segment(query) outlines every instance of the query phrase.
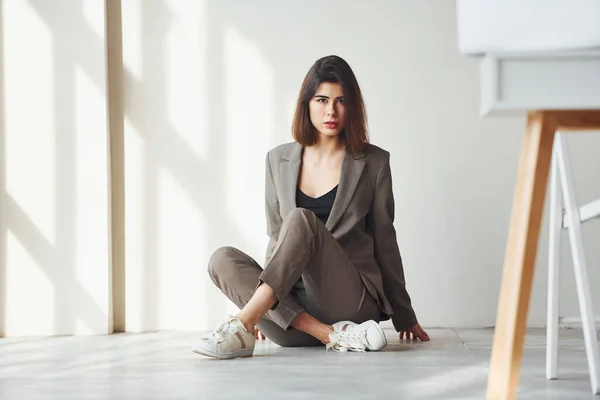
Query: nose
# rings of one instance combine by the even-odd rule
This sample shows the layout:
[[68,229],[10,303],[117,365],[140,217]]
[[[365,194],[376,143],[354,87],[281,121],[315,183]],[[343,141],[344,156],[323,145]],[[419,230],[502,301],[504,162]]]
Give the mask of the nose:
[[332,116],[336,114],[336,109],[335,102],[330,102],[327,109],[327,115],[331,115]]

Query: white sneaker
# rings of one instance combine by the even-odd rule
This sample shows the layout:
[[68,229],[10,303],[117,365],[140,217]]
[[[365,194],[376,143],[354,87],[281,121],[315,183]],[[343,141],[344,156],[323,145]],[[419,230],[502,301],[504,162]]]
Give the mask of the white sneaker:
[[240,357],[252,357],[255,346],[255,338],[253,333],[247,331],[241,321],[231,316],[228,320],[215,329],[209,338],[203,338],[192,350],[196,353],[220,359],[230,359]]
[[341,321],[332,325],[335,332],[329,335],[330,343],[326,345],[327,350],[331,349],[342,352],[349,351],[377,351],[382,349],[387,346],[387,340],[383,331],[377,322],[373,320],[370,320],[359,324],[349,321]]

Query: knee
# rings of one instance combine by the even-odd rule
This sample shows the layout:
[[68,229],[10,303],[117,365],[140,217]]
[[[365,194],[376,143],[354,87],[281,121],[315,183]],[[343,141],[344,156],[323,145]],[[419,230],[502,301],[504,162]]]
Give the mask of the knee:
[[236,251],[234,247],[227,246],[216,249],[211,256],[208,263],[208,273],[214,281],[218,277],[226,277],[232,269],[233,263],[233,257]]
[[304,208],[294,208],[288,213],[287,218],[289,222],[293,224],[298,222],[301,221],[312,220],[310,219],[316,218],[316,215],[311,211]]
[[284,222],[288,226],[295,227],[299,227],[303,229],[307,232],[314,235],[317,231],[319,218],[317,216],[314,212],[303,208],[294,208],[288,213]]

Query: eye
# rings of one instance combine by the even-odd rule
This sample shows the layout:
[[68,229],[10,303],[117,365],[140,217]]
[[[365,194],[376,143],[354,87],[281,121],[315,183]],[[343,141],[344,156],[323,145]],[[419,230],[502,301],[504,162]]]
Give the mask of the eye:
[[344,104],[344,99],[338,99],[338,103],[340,104]]
[[326,99],[322,98],[318,98],[317,101],[319,103],[326,103]]

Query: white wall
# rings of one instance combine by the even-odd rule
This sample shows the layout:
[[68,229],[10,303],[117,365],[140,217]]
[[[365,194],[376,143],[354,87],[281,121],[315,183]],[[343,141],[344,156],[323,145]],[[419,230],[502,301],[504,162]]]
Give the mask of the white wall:
[[[305,74],[315,60],[330,53],[344,57],[354,69],[366,99],[372,142],[391,151],[397,211],[396,225],[410,291],[420,321],[426,326],[492,326],[494,322],[524,118],[480,118],[478,61],[457,54],[454,2],[377,1],[349,3],[340,0],[298,2],[223,0],[186,1],[128,0],[123,2],[123,38],[125,122],[125,210],[126,322],[128,330],[179,329],[211,329],[234,307],[214,288],[205,270],[212,250],[224,245],[234,245],[262,262],[267,241],[263,202],[264,154],[277,144],[291,140],[290,127],[294,103]],[[582,202],[599,196],[600,161],[594,150],[600,148],[600,135],[578,134],[570,138],[578,193]],[[544,325],[547,234],[542,234],[529,323],[533,326]],[[562,314],[576,315],[577,305],[567,244],[565,239]],[[583,226],[592,280],[600,278],[594,267],[600,260],[600,250],[593,239],[600,234],[597,222]],[[20,287],[10,278],[19,261],[13,259],[10,218],[4,220],[8,261],[7,300]],[[65,257],[74,260],[74,228],[67,223],[62,241]],[[47,117],[66,125],[73,117],[65,107]],[[9,110],[6,80],[10,72],[4,65],[5,113]],[[59,283],[70,294],[74,283],[65,277]],[[10,151],[10,125],[8,113],[5,152]],[[11,167],[7,158],[6,189],[10,187]],[[57,218],[75,218],[65,208]],[[56,198],[71,195],[67,184]],[[12,130],[41,133],[18,126]],[[80,267],[73,260],[64,269]],[[55,215],[46,210],[41,219]],[[70,99],[68,89],[59,95]],[[32,150],[19,147],[20,155]],[[19,170],[18,177],[29,176]],[[70,149],[68,139],[62,145]]]
[[[302,80],[313,61],[326,54],[339,54],[353,66],[363,90],[369,112],[372,142],[391,150],[397,206],[397,226],[410,291],[420,320],[428,326],[491,326],[494,322],[521,137],[524,126],[524,118],[479,118],[478,61],[461,57],[456,50],[455,10],[452,2],[375,1],[347,6],[347,2],[205,1],[187,5],[177,1],[129,4],[124,13],[124,57],[128,71],[126,86],[128,125],[126,131],[128,243],[128,268],[136,270],[149,286],[135,290],[138,303],[157,307],[159,313],[145,320],[135,313],[128,314],[140,328],[210,328],[222,318],[229,304],[213,287],[204,270],[212,250],[222,245],[235,245],[262,262],[266,238],[263,211],[263,163],[265,151],[282,142],[289,141],[293,104]],[[582,202],[593,197],[591,189],[600,172],[592,149],[600,143],[600,137],[579,135],[571,141]],[[545,314],[545,273],[538,268],[529,323],[542,326]],[[570,315],[577,312],[573,281],[569,273],[562,288],[564,311]],[[547,245],[542,235],[539,264],[543,267]],[[600,256],[597,250],[589,252],[590,264]],[[586,226],[586,238],[593,235],[594,226]],[[582,170],[582,162],[595,163],[586,170]]]
[[45,0],[2,0],[0,4],[2,34],[1,38],[0,101],[1,198],[0,243],[0,335],[15,336],[24,335],[111,333],[108,241],[108,185],[104,35],[104,3],[96,0],[78,1],[61,1],[60,8]]

